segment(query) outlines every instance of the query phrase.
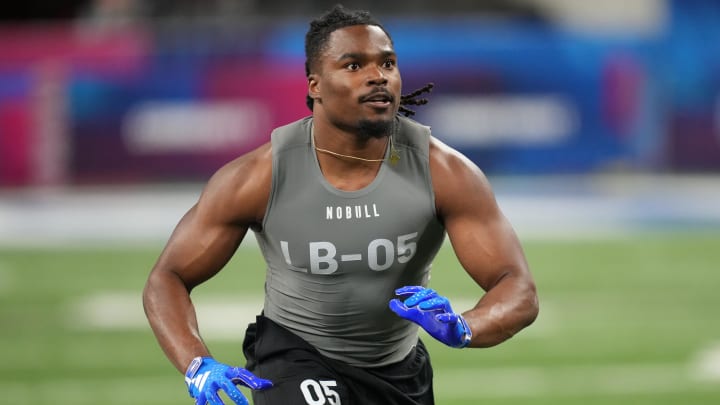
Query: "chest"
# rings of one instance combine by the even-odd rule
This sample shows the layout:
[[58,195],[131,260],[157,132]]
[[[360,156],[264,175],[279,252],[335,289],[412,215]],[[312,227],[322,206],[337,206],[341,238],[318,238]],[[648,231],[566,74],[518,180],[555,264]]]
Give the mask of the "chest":
[[287,265],[296,270],[316,274],[339,274],[357,271],[370,271],[381,272],[402,267],[417,257],[420,246],[430,242],[434,245],[442,236],[442,231],[437,225],[430,191],[425,184],[392,172],[379,173],[370,185],[361,190],[346,192],[337,189],[321,178],[313,180],[284,182],[276,184],[272,203],[267,215],[263,232],[264,243],[269,247],[265,252],[274,251],[278,265]]

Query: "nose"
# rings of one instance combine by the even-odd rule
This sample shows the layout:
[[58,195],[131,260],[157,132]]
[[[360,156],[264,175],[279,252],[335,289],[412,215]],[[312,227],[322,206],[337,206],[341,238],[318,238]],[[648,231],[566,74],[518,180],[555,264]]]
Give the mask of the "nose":
[[367,81],[369,85],[387,84],[387,78],[381,66],[377,66],[375,67],[371,67],[368,74]]

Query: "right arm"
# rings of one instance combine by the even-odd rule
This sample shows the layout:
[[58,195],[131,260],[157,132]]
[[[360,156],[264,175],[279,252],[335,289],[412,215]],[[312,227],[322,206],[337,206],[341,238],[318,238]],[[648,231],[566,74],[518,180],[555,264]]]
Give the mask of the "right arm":
[[190,297],[192,289],[215,275],[226,265],[240,244],[250,227],[261,223],[268,199],[271,179],[271,147],[267,144],[233,161],[214,174],[203,191],[197,203],[185,214],[176,227],[150,273],[143,292],[143,303],[146,315],[153,331],[166,356],[180,372],[184,373],[193,358],[199,356],[210,356],[209,350],[201,338],[194,307]]

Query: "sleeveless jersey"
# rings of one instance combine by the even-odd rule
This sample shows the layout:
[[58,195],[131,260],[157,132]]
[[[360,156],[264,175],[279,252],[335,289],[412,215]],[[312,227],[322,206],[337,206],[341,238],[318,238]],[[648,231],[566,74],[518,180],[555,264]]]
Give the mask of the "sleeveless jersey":
[[417,342],[418,326],[396,315],[387,306],[396,288],[407,285],[427,285],[431,263],[443,242],[445,231],[436,214],[429,170],[429,128],[404,117],[396,117],[393,145],[400,159],[391,161],[389,147],[385,159],[372,183],[358,191],[342,191],[332,186],[322,175],[312,140],[312,116],[273,130],[272,137],[272,187],[262,227],[255,234],[267,265],[265,289],[264,315],[304,339],[326,356],[358,367],[381,366],[402,360]]

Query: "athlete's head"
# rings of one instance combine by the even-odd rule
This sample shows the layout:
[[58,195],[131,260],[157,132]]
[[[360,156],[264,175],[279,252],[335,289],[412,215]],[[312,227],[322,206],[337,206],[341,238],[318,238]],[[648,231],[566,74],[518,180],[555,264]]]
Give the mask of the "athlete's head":
[[[317,65],[322,53],[326,49],[331,35],[335,30],[346,27],[356,25],[371,25],[376,26],[383,30],[392,43],[390,36],[384,29],[381,23],[371,15],[368,11],[360,10],[347,10],[341,5],[337,5],[320,17],[310,22],[310,26],[305,37],[305,56],[306,54],[305,68],[306,76],[309,77],[313,71],[317,70]],[[312,111],[313,107],[313,100],[308,94],[307,101],[308,106]]]
[[379,21],[366,11],[346,9],[338,5],[311,23],[305,39],[306,62],[305,66],[308,83],[307,105],[311,110],[339,127],[368,136],[382,136],[388,134],[399,110],[408,115],[413,115],[412,111],[405,108],[400,104],[418,105],[423,104],[428,100],[416,100],[416,96],[431,89],[430,85],[408,96],[401,96],[401,78],[392,38]]

